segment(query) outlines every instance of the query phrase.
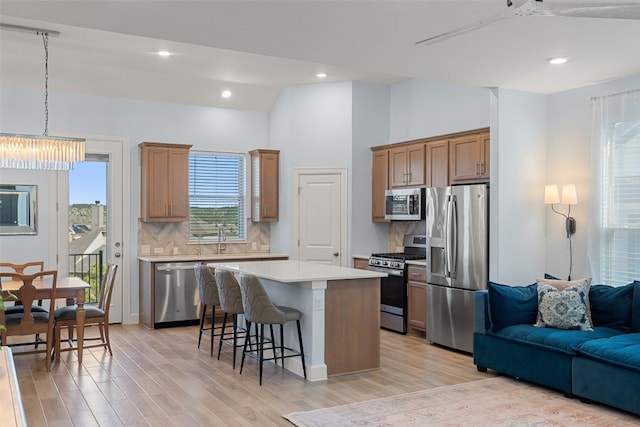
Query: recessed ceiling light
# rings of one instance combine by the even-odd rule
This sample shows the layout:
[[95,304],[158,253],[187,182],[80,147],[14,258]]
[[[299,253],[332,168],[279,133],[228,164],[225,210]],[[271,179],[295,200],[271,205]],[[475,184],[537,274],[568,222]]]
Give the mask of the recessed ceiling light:
[[548,58],[547,61],[548,63],[554,65],[558,65],[565,64],[568,60],[568,58],[566,57],[550,57],[552,58]]
[[228,90],[225,90],[221,92],[221,96],[224,98],[228,98],[231,97],[232,93],[232,92]]
[[167,57],[171,55],[172,54],[168,51],[164,50],[161,50],[157,52],[158,55],[163,57]]
[[316,76],[318,78],[326,78],[327,76],[327,74],[325,73],[317,73]]

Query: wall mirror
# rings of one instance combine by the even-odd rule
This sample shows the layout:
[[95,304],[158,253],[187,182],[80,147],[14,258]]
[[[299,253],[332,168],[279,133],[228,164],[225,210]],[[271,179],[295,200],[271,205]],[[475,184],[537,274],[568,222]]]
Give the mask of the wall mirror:
[[37,215],[36,211],[37,205],[37,185],[22,185],[0,184],[0,235],[33,235],[37,234]]

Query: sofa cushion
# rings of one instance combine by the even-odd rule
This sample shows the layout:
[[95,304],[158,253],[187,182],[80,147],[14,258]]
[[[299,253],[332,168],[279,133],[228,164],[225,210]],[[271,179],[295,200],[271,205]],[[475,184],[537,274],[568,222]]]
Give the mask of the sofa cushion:
[[632,334],[624,334],[604,339],[599,339],[587,341],[578,346],[577,351],[581,356],[588,357],[602,362],[609,363],[640,372],[640,333],[634,333]]
[[[543,279],[538,278],[536,281],[538,283],[542,282],[555,288],[560,291],[562,291],[572,286],[585,282],[587,283],[587,294],[592,283],[592,278],[588,278],[573,280],[565,280],[554,277],[549,275],[546,272]],[[589,320],[591,327],[593,324],[591,317],[590,302],[587,298],[586,304],[587,306],[587,311],[586,313]]]
[[578,329],[586,331],[592,331],[591,324],[587,315],[587,307],[589,287],[588,281],[584,280],[560,290],[539,280],[537,289],[538,293],[538,314],[535,326],[540,327],[552,327],[562,329]]
[[631,283],[625,286],[617,287],[602,285],[594,285],[590,287],[589,297],[593,326],[605,326],[620,329],[626,331],[630,330],[632,325],[631,321],[632,317],[632,306],[635,283]]
[[577,353],[577,348],[583,343],[594,339],[605,338],[621,335],[623,333],[615,329],[604,327],[596,327],[593,331],[571,330],[566,330],[551,328],[541,328],[530,325],[521,324],[506,327],[496,333],[492,332],[491,335],[533,346],[551,349],[573,355]]
[[507,326],[519,324],[532,324],[536,321],[538,301],[537,290],[537,284],[532,284],[528,286],[512,286],[500,284],[492,282],[488,282],[487,288],[488,292],[489,310],[489,316],[492,331],[498,331]]

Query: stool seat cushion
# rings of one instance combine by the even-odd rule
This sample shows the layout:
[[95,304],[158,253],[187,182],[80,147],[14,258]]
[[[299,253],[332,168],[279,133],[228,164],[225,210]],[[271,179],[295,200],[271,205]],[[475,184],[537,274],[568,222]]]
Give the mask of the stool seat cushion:
[[298,310],[290,307],[284,306],[276,306],[280,311],[284,312],[286,321],[300,320],[302,316],[302,313]]
[[[77,305],[67,306],[55,310],[54,317],[56,321],[72,320],[76,319]],[[105,316],[104,310],[100,309],[96,306],[92,305],[85,305],[85,319],[101,317]]]

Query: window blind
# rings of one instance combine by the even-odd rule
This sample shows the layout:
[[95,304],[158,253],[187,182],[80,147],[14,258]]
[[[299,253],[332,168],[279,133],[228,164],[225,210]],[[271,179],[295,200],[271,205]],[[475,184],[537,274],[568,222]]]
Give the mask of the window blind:
[[241,154],[228,154],[197,152],[191,152],[189,160],[189,199],[190,207],[189,240],[217,240],[218,228],[223,226],[227,239],[246,240],[245,190],[245,156]]
[[601,276],[603,283],[613,285],[623,285],[640,279],[640,117],[638,120],[608,124],[601,134],[604,149],[602,167],[602,235],[600,253]]

